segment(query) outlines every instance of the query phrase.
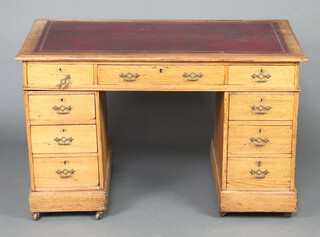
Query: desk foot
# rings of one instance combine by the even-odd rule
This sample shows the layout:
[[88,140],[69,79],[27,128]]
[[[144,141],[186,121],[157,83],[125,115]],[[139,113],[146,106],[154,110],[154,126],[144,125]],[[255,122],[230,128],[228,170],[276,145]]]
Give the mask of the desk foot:
[[103,216],[103,212],[101,211],[97,211],[95,216],[96,220],[98,220],[102,219]]
[[225,212],[219,211],[219,216],[222,217],[226,216],[228,214]]
[[290,212],[287,212],[283,213],[283,216],[287,218],[291,217],[292,215],[292,213]]
[[40,213],[38,212],[34,212],[33,215],[33,219],[34,221],[38,221],[40,217]]

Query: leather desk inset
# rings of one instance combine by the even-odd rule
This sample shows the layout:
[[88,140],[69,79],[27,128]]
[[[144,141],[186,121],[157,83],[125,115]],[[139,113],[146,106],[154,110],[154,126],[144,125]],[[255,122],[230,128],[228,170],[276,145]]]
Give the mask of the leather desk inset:
[[72,20],[37,19],[15,60],[23,61],[24,97],[25,101],[31,185],[29,200],[34,219],[38,220],[41,212],[96,211],[96,218],[100,219],[107,208],[111,173],[111,142],[107,134],[105,98],[106,91],[216,91],[216,121],[214,138],[211,143],[211,160],[221,216],[228,212],[282,212],[287,215],[297,210],[297,193],[295,187],[295,170],[297,123],[299,89],[299,63],[307,60],[287,21],[283,20],[255,21],[147,21],[140,20],[130,21]]
[[121,53],[136,52],[159,52],[182,53],[186,52],[229,53],[286,53],[287,49],[286,44],[281,33],[277,22],[209,22],[205,23],[201,22],[197,23],[193,22],[90,22],[48,21],[35,49],[35,52],[64,52],[62,51],[77,52],[104,51]]

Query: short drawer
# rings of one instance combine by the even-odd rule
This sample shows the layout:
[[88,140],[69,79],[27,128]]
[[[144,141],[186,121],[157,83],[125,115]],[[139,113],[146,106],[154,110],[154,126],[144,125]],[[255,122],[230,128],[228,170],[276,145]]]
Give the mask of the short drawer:
[[272,153],[285,153],[290,154],[292,151],[292,126],[229,126],[228,147],[228,153],[265,153],[266,155]]
[[56,89],[63,89],[74,88],[78,87],[82,85],[93,85],[93,65],[82,64],[77,65],[71,64],[47,64],[29,63],[27,69],[27,81],[29,87],[41,87]]
[[28,95],[29,103],[29,114],[31,122],[40,120],[44,122],[50,122],[59,121],[72,122],[75,120],[83,121],[88,120],[95,120],[95,101],[94,94],[78,94],[74,93],[62,94],[64,93],[56,94],[51,94],[33,93]]
[[242,94],[230,94],[230,105],[229,120],[292,120],[293,118],[294,97],[292,93],[279,93],[275,94],[269,93],[254,93],[248,94],[244,93]]
[[280,189],[287,190],[290,188],[291,172],[291,158],[228,158],[227,183],[227,190],[232,190],[282,190]]
[[87,158],[33,158],[34,174],[34,181],[36,189],[45,188],[60,188],[83,187],[96,186],[99,184],[98,165],[97,157],[91,157]]
[[268,87],[277,87],[294,88],[295,80],[295,66],[229,66],[229,84],[234,85],[242,85],[267,88]]
[[183,85],[192,85],[196,84],[201,85],[217,85],[224,84],[224,66],[196,66],[192,65],[188,66],[164,65],[120,65],[98,65],[98,84],[121,84],[125,85],[140,84],[152,84],[154,85],[159,84],[164,85],[168,84]]
[[90,152],[97,152],[96,129],[96,125],[71,125],[57,126],[51,125],[53,126],[31,126],[31,137],[32,153],[67,153]]

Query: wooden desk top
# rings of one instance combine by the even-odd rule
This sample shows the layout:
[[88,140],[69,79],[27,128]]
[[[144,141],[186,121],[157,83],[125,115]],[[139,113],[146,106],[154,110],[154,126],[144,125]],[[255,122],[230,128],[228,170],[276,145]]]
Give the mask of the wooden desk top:
[[258,21],[155,21],[139,20],[129,21],[77,20],[37,19],[34,24],[24,44],[15,60],[30,61],[197,61],[220,62],[224,61],[237,62],[299,62],[307,60],[287,20]]

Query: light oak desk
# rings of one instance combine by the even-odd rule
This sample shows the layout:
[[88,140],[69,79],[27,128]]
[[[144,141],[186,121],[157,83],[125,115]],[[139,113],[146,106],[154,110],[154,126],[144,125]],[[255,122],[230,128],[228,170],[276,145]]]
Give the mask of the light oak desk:
[[30,207],[34,220],[38,220],[41,212],[83,211],[97,211],[96,218],[100,219],[107,208],[111,166],[111,143],[107,135],[105,96],[106,91],[209,91],[216,92],[216,117],[214,138],[211,143],[211,160],[221,217],[228,212],[282,212],[288,215],[297,209],[297,192],[295,188],[295,170],[297,123],[299,88],[299,63],[307,60],[287,21],[283,20],[261,21],[102,21],[37,19],[16,59],[23,62],[23,82],[29,155],[31,186],[29,197]]

